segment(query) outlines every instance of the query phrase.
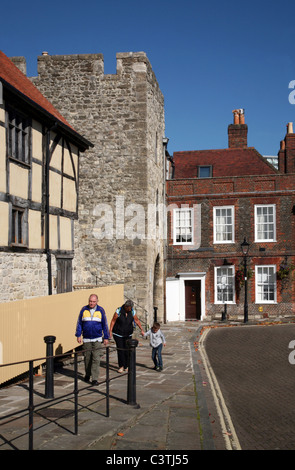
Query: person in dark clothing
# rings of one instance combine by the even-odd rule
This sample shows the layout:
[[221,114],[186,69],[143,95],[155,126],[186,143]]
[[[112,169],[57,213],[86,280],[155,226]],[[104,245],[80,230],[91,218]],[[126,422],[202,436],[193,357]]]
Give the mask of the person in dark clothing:
[[113,335],[117,347],[118,363],[119,367],[118,372],[121,373],[127,370],[128,366],[128,351],[127,340],[131,338],[133,333],[133,328],[134,322],[140,329],[142,334],[144,334],[140,321],[137,316],[136,312],[133,308],[134,304],[131,300],[127,300],[124,305],[123,305],[117,309],[111,321],[110,326],[110,339]]

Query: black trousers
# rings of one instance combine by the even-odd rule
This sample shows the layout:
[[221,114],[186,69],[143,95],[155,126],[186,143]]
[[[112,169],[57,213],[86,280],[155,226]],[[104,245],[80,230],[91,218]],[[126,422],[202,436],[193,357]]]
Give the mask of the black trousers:
[[127,337],[121,337],[114,334],[113,337],[116,343],[117,349],[118,362],[119,368],[123,367],[125,370],[128,366],[128,354],[129,356],[127,341],[129,339],[133,336],[131,335]]

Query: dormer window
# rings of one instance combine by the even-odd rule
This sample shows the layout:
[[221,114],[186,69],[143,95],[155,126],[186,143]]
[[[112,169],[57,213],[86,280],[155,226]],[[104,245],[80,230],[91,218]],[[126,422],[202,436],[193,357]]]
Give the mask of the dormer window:
[[212,177],[212,166],[210,165],[199,165],[198,168],[198,177],[201,178],[207,178]]

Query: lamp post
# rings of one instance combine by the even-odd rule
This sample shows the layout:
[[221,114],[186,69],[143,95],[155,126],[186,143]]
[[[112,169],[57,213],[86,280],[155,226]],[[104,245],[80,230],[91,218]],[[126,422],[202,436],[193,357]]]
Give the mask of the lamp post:
[[241,247],[244,258],[244,270],[245,288],[245,292],[244,311],[244,323],[247,323],[248,321],[248,308],[247,289],[247,258],[249,250],[250,245],[246,240],[246,238],[243,239],[245,240],[241,243]]
[[227,305],[225,297],[227,293],[226,288],[227,290],[227,284],[226,286],[227,279],[226,281],[226,276],[223,276],[221,279],[222,300],[223,302],[224,308],[222,312],[222,316],[221,320],[224,321],[226,320],[227,312]]

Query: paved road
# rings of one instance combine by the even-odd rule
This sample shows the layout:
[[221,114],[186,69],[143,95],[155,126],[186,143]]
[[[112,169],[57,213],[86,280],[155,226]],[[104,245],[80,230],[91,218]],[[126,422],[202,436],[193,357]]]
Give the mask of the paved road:
[[229,436],[235,433],[238,440],[236,444],[243,450],[295,450],[295,365],[290,364],[289,355],[294,350],[289,348],[289,343],[295,339],[295,324],[280,324],[282,325],[240,326],[228,326],[208,329],[203,340],[204,349],[209,360],[209,369],[212,375],[216,379],[229,414],[233,428],[226,430]]

